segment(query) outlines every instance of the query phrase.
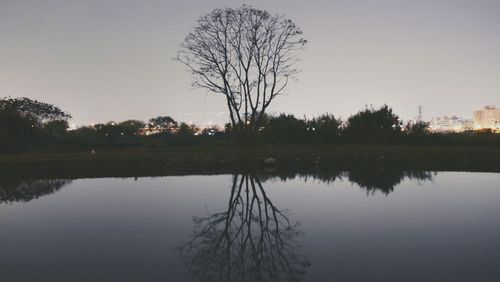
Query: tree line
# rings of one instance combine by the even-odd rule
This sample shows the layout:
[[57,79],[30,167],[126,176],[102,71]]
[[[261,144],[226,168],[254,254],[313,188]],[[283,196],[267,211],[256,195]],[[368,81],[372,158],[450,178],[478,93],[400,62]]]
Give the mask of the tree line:
[[[177,121],[168,115],[151,118],[148,122],[132,119],[120,122],[107,122],[70,130],[68,125],[71,115],[56,106],[27,98],[7,98],[0,98],[0,147],[2,152],[12,152],[36,149],[84,149],[100,147],[109,148],[142,147],[159,147],[167,145],[208,144],[220,144],[241,143],[241,135],[238,131],[241,127],[227,123],[224,128],[215,126],[202,129],[195,125]],[[343,120],[329,113],[310,119],[297,117],[292,114],[264,115],[255,133],[246,136],[245,144],[367,144],[460,145],[500,145],[500,135],[487,131],[472,131],[460,133],[434,133],[429,130],[429,124],[425,122],[404,122],[389,106],[385,105],[378,108],[367,107]]]

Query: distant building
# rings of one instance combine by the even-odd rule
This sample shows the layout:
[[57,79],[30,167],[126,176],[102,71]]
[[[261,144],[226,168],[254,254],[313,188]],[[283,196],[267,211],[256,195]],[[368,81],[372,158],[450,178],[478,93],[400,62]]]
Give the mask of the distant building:
[[474,112],[473,118],[474,122],[474,129],[485,129],[500,130],[500,110],[498,109],[494,106],[485,106],[484,109],[480,110]]
[[469,119],[465,119],[457,116],[446,116],[442,117],[435,118],[431,121],[429,126],[431,131],[438,132],[461,132],[473,129],[473,121]]

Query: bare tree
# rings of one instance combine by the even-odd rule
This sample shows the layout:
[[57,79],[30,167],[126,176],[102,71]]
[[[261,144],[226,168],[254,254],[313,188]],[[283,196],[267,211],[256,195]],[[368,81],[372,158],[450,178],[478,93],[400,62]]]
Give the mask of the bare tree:
[[295,51],[303,49],[307,41],[302,36],[302,31],[290,20],[281,15],[272,15],[266,11],[260,10],[247,6],[243,6],[237,9],[228,8],[216,9],[199,19],[193,31],[189,33],[182,44],[178,54],[177,59],[185,65],[193,76],[193,86],[207,89],[214,93],[219,93],[225,96],[230,117],[233,128],[240,131],[244,140],[258,129],[259,124],[266,110],[273,100],[283,92],[289,81],[297,72],[295,65],[298,59]]

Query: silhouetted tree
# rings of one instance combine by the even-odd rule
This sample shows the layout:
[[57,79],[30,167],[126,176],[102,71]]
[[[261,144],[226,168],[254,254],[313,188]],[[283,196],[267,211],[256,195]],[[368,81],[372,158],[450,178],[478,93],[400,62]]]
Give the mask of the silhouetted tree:
[[195,277],[203,281],[301,281],[309,264],[307,257],[298,253],[301,246],[295,241],[295,237],[301,233],[298,229],[298,224],[292,224],[289,220],[284,211],[280,210],[274,205],[257,177],[246,175],[234,175],[227,209],[223,212],[211,214],[206,217],[194,219],[196,228],[192,239],[180,249],[185,258],[189,269]]
[[326,143],[330,143],[337,142],[340,136],[342,128],[342,121],[336,118],[330,114],[324,114],[320,116],[311,120],[307,121],[307,129],[309,133],[308,136],[311,142]]
[[193,142],[195,134],[198,130],[198,128],[193,124],[190,125],[186,123],[182,122],[179,127],[178,131],[177,131],[175,136],[177,137],[179,142],[185,143],[189,143]]
[[429,129],[430,123],[428,122],[419,121],[417,122],[409,122],[405,125],[404,130],[406,135],[411,136],[420,136],[425,135],[429,133]]
[[421,121],[413,122],[410,121],[405,124],[403,134],[404,140],[406,144],[423,144],[427,143],[432,142],[433,139],[440,138],[438,135],[432,136],[429,127],[430,123]]
[[349,117],[344,130],[344,135],[349,142],[366,143],[383,143],[397,140],[401,135],[401,129],[402,123],[397,115],[393,113],[392,109],[386,105],[385,105],[378,109],[367,108]]
[[53,105],[47,103],[41,102],[27,98],[13,98],[5,97],[0,99],[0,150],[6,150],[36,145],[35,142],[42,143],[42,138],[51,137],[52,133],[63,134],[67,128],[67,122],[72,116]]
[[145,124],[143,121],[137,120],[128,120],[118,123],[111,121],[107,123],[103,124],[97,124],[93,126],[97,131],[100,136],[104,136],[112,138],[119,137],[129,137],[134,135],[138,135],[140,129],[144,128]]
[[67,120],[71,118],[70,114],[63,111],[59,108],[53,105],[24,97],[20,98],[11,98],[5,97],[0,99],[0,113],[14,113],[25,119],[33,122],[32,126],[37,126],[39,127],[46,123],[51,121],[62,120]]
[[306,40],[302,38],[302,31],[291,20],[279,15],[272,15],[265,11],[252,8],[248,6],[243,6],[237,9],[228,8],[216,9],[199,19],[193,31],[188,34],[181,47],[177,59],[185,65],[194,77],[193,86],[207,89],[214,93],[220,93],[225,96],[233,129],[241,138],[241,142],[248,142],[248,138],[257,131],[261,120],[267,108],[278,95],[282,94],[289,81],[297,72],[295,65],[297,58],[294,52],[305,47]]
[[68,121],[64,120],[53,120],[55,121],[50,121],[43,125],[43,126],[42,130],[49,135],[60,136],[64,135],[69,127]]
[[91,142],[91,146],[118,147],[135,147],[144,145],[144,138],[140,135],[140,131],[145,125],[144,121],[136,120],[127,120],[119,123],[111,121],[104,124],[96,124],[92,127],[86,128],[81,128],[70,134],[74,142],[79,143],[79,140],[75,140],[75,138],[80,138]]
[[145,124],[143,121],[139,120],[127,120],[117,124],[117,127],[121,129],[121,133],[124,133],[124,135],[137,135],[139,134],[141,129],[145,128]]
[[172,117],[168,116],[157,116],[159,117],[149,119],[149,125],[148,123],[149,128],[159,129],[161,131],[169,131],[178,127],[178,124]]
[[298,119],[294,116],[290,114],[281,114],[278,116],[274,116],[268,117],[268,120],[266,124],[264,124],[260,134],[265,142],[278,143],[301,143],[305,141],[307,133],[307,126],[305,120]]
[[105,136],[97,131],[95,127],[89,126],[83,126],[73,130],[69,131],[67,135],[67,144],[72,147],[83,148],[95,147],[99,143],[105,143]]

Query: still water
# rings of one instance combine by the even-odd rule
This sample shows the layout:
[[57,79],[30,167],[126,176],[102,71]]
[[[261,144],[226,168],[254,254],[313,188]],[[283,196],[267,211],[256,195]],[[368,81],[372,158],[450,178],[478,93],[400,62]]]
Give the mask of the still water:
[[0,281],[402,281],[500,281],[500,174],[489,173],[441,172],[381,172],[346,172],[322,175],[293,175],[277,176],[256,174],[138,178],[117,178],[58,180],[0,180]]

